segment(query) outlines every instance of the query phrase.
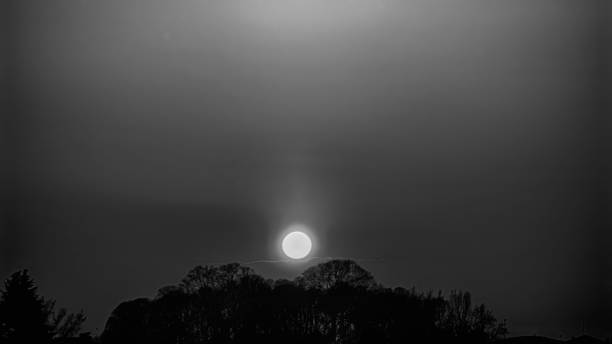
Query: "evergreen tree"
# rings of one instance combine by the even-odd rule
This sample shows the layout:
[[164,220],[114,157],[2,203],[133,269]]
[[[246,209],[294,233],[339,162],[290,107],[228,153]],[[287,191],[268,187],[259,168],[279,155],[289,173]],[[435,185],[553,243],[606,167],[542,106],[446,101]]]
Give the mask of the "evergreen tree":
[[51,314],[51,304],[47,302],[37,294],[37,289],[27,270],[23,270],[14,273],[5,281],[4,288],[1,292],[0,299],[0,320],[2,333],[0,337],[4,338],[8,343],[22,344],[31,343],[42,343],[50,341],[53,335],[53,329],[48,320]]
[[48,343],[55,338],[61,339],[72,338],[76,336],[86,318],[83,312],[75,313],[69,313],[63,308],[55,312],[55,301],[47,300],[37,294],[37,288],[33,280],[29,275],[27,269],[13,273],[5,282],[3,290],[0,290],[0,342],[10,344]]

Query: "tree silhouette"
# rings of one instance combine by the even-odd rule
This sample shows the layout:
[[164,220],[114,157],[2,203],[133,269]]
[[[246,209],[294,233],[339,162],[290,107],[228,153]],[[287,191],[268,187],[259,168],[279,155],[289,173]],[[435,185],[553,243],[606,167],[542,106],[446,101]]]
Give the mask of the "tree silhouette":
[[3,337],[7,338],[8,342],[19,343],[32,343],[49,341],[53,335],[53,329],[48,320],[51,314],[49,304],[41,297],[37,293],[37,289],[28,273],[26,269],[12,274],[9,279],[5,281],[4,288],[1,292],[0,303],[0,321],[3,325],[4,333]]
[[123,343],[147,341],[147,329],[150,324],[147,318],[151,313],[151,304],[150,300],[143,298],[138,299],[121,303],[112,313],[107,321],[105,330],[102,337],[105,342],[114,343]]
[[242,266],[236,263],[231,263],[217,267],[211,266],[197,266],[191,270],[181,282],[180,287],[188,293],[193,293],[202,288],[218,289],[231,287],[231,285],[238,283],[242,277],[253,274],[255,272],[250,268]]
[[13,273],[5,282],[4,289],[0,291],[0,337],[4,343],[18,344],[35,343],[46,343],[54,339],[62,339],[73,337],[79,332],[85,317],[83,313],[70,314],[64,309],[60,309],[55,313],[55,301],[47,300],[37,294],[37,288],[33,280],[29,275],[27,269]]
[[447,300],[442,294],[423,293],[402,288],[388,289],[377,283],[369,272],[350,260],[333,260],[310,268],[293,281],[285,280],[267,280],[256,274],[250,268],[234,264],[218,266],[196,266],[178,285],[161,288],[154,299],[138,299],[121,303],[111,314],[101,338],[103,343],[250,343],[255,342],[278,343],[336,343],[357,344],[361,343],[452,342],[486,343],[495,339],[502,325],[497,323],[489,310],[482,306],[472,307],[470,293],[452,292]]
[[471,294],[468,292],[464,292],[453,290],[449,295],[448,300],[445,304],[444,311],[439,322],[439,326],[444,333],[452,337],[463,338],[468,338],[473,342],[485,342],[503,336],[506,332],[505,325],[498,324],[491,311],[487,309],[484,305],[472,306]]
[[366,270],[351,260],[331,260],[331,261],[317,265],[308,269],[299,277],[295,280],[298,284],[306,288],[328,289],[339,283],[343,283],[355,287],[362,287],[371,288],[377,285],[371,273]]

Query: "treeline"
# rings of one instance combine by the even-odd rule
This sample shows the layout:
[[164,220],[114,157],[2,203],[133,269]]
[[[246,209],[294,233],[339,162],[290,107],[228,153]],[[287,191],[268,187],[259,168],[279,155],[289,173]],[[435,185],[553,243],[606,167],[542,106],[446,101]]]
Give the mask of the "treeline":
[[437,343],[489,343],[508,333],[503,323],[499,323],[485,305],[472,305],[470,293],[455,291],[448,295],[418,292],[414,289],[386,288],[376,282],[370,273],[351,260],[333,260],[308,269],[294,280],[268,280],[256,274],[251,268],[235,264],[194,267],[178,285],[161,288],[154,299],[142,298],[122,303],[113,311],[100,338],[103,343],[173,343],[177,344],[214,343]]
[[86,318],[83,312],[70,313],[63,309],[55,309],[55,302],[38,295],[36,285],[26,270],[14,273],[5,282],[0,294],[0,343],[14,344],[47,343],[118,343],[184,344],[207,343],[409,343],[489,343],[508,333],[503,323],[499,323],[484,305],[473,305],[469,293],[454,291],[448,295],[418,292],[414,289],[386,288],[376,282],[371,273],[349,260],[333,260],[308,269],[294,280],[267,280],[257,274],[250,268],[236,264],[194,267],[178,285],[161,288],[154,299],[142,298],[122,303],[113,311],[100,337],[94,338],[88,333],[81,333],[81,327]]

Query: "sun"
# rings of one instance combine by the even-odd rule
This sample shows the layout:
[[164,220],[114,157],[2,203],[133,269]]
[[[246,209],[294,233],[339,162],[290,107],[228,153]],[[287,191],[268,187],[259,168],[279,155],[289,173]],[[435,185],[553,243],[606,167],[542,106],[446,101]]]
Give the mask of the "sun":
[[292,231],[283,238],[282,243],[282,249],[286,256],[292,259],[302,259],[306,257],[310,252],[312,248],[312,242],[309,236],[303,232],[299,231]]

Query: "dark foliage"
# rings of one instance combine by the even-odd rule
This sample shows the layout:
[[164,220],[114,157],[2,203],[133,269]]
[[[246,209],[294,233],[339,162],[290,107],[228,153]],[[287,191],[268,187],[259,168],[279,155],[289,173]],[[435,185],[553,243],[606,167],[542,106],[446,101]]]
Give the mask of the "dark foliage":
[[218,266],[199,266],[191,270],[179,285],[161,288],[154,299],[138,299],[122,303],[112,312],[101,338],[104,343],[289,343],[369,343],[452,342],[487,343],[505,334],[505,330],[484,306],[472,307],[470,293],[454,292],[447,298],[440,294],[423,294],[402,288],[388,289],[378,284],[369,272],[350,260],[334,260],[308,269],[294,281],[283,280],[273,281],[264,279],[254,273],[252,269],[235,264]]
[[26,270],[13,273],[5,282],[4,289],[0,291],[0,343],[19,344],[61,342],[75,337],[85,319],[83,312],[72,314],[63,309],[55,310],[55,301],[47,300],[37,294],[37,289],[33,280]]

